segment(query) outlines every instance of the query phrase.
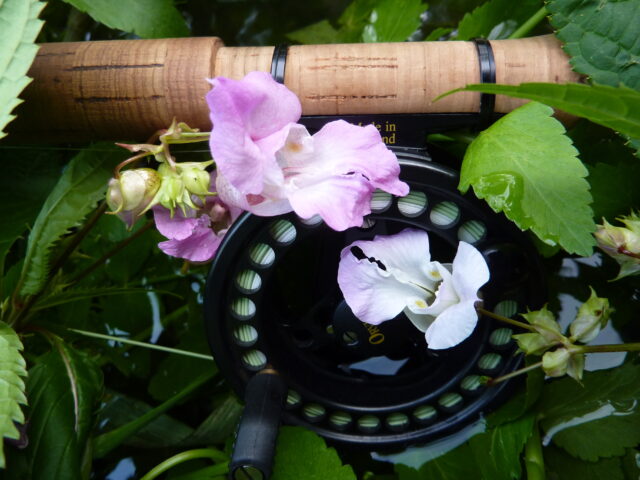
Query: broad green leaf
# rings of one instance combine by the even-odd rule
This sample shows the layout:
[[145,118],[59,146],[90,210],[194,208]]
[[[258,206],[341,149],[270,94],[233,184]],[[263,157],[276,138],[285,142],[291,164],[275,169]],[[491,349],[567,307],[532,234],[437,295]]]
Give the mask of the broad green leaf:
[[637,480],[640,476],[640,452],[635,449],[628,449],[626,455],[621,459],[622,466],[625,476],[625,480]]
[[26,74],[38,50],[38,46],[34,43],[43,23],[38,17],[45,3],[35,0],[2,0],[0,4],[0,63],[0,139],[7,135],[3,129],[15,116],[10,113],[21,101],[18,96],[31,80]]
[[595,462],[585,462],[569,455],[561,449],[551,446],[543,449],[545,468],[550,479],[563,480],[574,480],[578,479],[583,480],[625,480],[620,458],[605,458]]
[[104,197],[107,181],[111,174],[111,169],[117,162],[119,155],[110,151],[95,151],[88,149],[75,156],[65,170],[45,202],[35,222],[28,241],[27,250],[20,281],[20,295],[24,296],[39,293],[49,273],[51,250],[55,243],[73,227],[79,224],[82,220],[96,205],[99,200]]
[[576,71],[588,75],[594,82],[614,86],[622,84],[640,91],[640,10],[637,0],[550,0],[546,6],[551,15],[551,24],[557,30],[557,36],[564,44],[564,50],[572,57],[570,61]]
[[538,101],[571,114],[585,118],[591,121],[635,138],[640,138],[640,93],[625,87],[616,88],[602,85],[586,85],[574,83],[564,84],[534,83],[526,83],[515,86],[483,84],[468,85],[464,88],[454,91],[477,91],[489,93],[501,94]]
[[[165,414],[161,414],[126,440],[126,445],[144,448],[154,448],[174,446],[193,435],[193,429],[185,424]],[[112,430],[135,420],[151,410],[151,406],[142,401],[117,392],[109,392],[106,396],[103,406],[99,412],[98,421],[101,431]]]
[[180,13],[175,7],[173,0],[64,0],[79,10],[85,12],[97,21],[109,27],[136,34],[142,38],[164,38],[189,36],[189,32],[184,19]]
[[56,480],[81,479],[81,466],[87,445],[88,437],[94,422],[94,416],[102,390],[102,372],[86,355],[55,339],[53,349],[37,360],[35,366],[30,369],[27,382],[27,395],[30,406],[28,433],[29,443],[27,449],[16,452],[9,460],[19,460],[27,470],[7,468],[6,474],[8,479],[21,478]]
[[587,170],[577,157],[577,152],[566,135],[563,126],[551,116],[553,112],[551,108],[537,103],[528,103],[505,116],[479,135],[468,147],[462,166],[459,189],[464,193],[472,186],[477,197],[486,199],[495,212],[503,212],[523,230],[531,229],[540,239],[550,244],[560,244],[566,251],[586,256],[590,255],[595,242],[591,234],[595,229],[590,207],[591,197],[586,179]]
[[542,5],[541,0],[523,0],[516,2],[509,0],[490,0],[464,16],[458,26],[456,40],[470,40],[477,37],[481,37],[489,39],[505,39],[538,10]]
[[520,455],[527,440],[531,435],[533,428],[535,415],[528,415],[516,421],[503,424],[484,433],[471,438],[469,442],[470,448],[482,478],[486,480],[508,480],[521,478],[521,466]]
[[[509,401],[487,417],[487,425],[491,428],[502,424],[516,420],[523,416],[535,403],[541,394],[544,383],[544,374],[541,368],[537,368],[528,372],[526,376],[526,384],[524,388],[509,399]],[[526,366],[539,361],[539,357],[526,357]]]
[[287,36],[290,40],[303,44],[328,44],[340,42],[340,34],[338,30],[332,26],[330,22],[326,19],[295,31],[288,33]]
[[427,5],[423,4],[421,0],[381,0],[372,11],[368,20],[363,30],[362,36],[363,42],[395,42],[407,40],[411,34],[419,28],[421,23],[421,14],[427,9]]
[[402,464],[396,464],[394,468],[399,480],[464,480],[479,479],[478,470],[472,455],[469,445],[466,443],[447,453],[425,463],[418,470]]
[[277,444],[272,476],[271,480],[298,480],[302,479],[309,480],[355,480],[356,477],[350,465],[343,465],[335,449],[327,447],[323,439],[313,432],[300,427],[291,427],[285,426],[280,428]]
[[617,368],[584,373],[583,386],[569,378],[556,381],[545,386],[539,408],[542,415],[541,426],[546,433],[544,443],[552,441],[572,455],[583,460],[596,461],[602,457],[619,456],[625,454],[625,449],[636,446],[640,441],[640,367],[629,362]]
[[453,28],[438,27],[429,33],[425,39],[425,41],[436,41],[440,40],[441,37],[444,37],[453,31]]
[[25,384],[21,377],[27,376],[26,365],[21,353],[23,346],[18,336],[10,326],[0,320],[0,468],[6,468],[2,438],[8,438],[16,440],[21,436],[14,423],[24,423],[25,417],[20,405],[28,403],[25,394]]
[[593,166],[589,166],[589,180],[594,201],[593,206],[595,219],[599,221],[604,217],[612,221],[616,216],[628,214],[630,210],[640,208],[640,188],[638,188],[638,179],[640,179],[640,162],[636,159],[632,158],[628,160],[624,160],[615,165],[607,163],[598,163]]
[[361,37],[364,26],[368,22],[371,13],[376,6],[380,4],[381,0],[353,0],[342,13],[338,20],[341,33],[342,41],[353,42],[358,42],[363,41]]

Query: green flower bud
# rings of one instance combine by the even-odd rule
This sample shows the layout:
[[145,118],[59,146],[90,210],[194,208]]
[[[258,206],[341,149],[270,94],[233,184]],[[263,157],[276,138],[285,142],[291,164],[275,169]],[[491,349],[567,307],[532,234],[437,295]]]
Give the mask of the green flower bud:
[[601,329],[605,327],[613,310],[610,307],[608,299],[597,297],[596,293],[591,287],[591,296],[580,308],[575,319],[570,325],[571,341],[574,342],[578,341],[583,343],[587,343],[594,339],[599,333]]
[[512,335],[516,341],[520,350],[527,355],[540,355],[548,349],[556,344],[556,342],[550,342],[538,333],[527,333],[523,334]]
[[177,168],[180,173],[180,176],[187,190],[191,193],[201,197],[213,194],[213,192],[209,192],[209,189],[211,180],[210,173],[205,170],[206,167],[212,163],[212,161],[207,162],[188,162],[177,164]]
[[618,218],[627,227],[618,227],[610,225],[605,219],[603,225],[599,225],[595,235],[599,247],[606,253],[617,261],[622,266],[616,280],[640,272],[640,217],[632,213],[630,216]]
[[575,379],[576,381],[581,382],[583,374],[585,363],[585,357],[584,353],[572,353],[569,361],[567,367],[567,374],[571,377]]
[[546,309],[546,305],[540,310],[536,311],[532,311],[522,315],[534,328],[538,334],[542,336],[547,343],[552,344],[559,342],[565,343],[563,342],[567,339],[562,334],[559,325],[555,319],[553,313]]
[[138,169],[133,169],[122,172],[119,179],[113,178],[109,181],[106,197],[107,204],[113,213],[122,214],[121,216],[130,227],[139,215],[148,209],[152,203],[154,198],[160,187],[161,180],[158,174],[155,170],[148,168],[140,168]]
[[566,374],[571,355],[566,348],[559,348],[553,351],[549,351],[544,354],[542,358],[542,368],[547,375],[553,377],[559,377]]

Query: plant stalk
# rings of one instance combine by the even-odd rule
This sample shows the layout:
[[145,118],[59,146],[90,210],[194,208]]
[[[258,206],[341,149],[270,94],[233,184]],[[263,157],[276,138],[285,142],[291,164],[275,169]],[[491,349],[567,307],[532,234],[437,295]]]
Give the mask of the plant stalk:
[[640,343],[624,343],[622,344],[593,345],[585,345],[580,347],[580,350],[584,353],[594,353],[617,352],[623,352],[640,351]]
[[228,472],[228,457],[222,452],[213,448],[206,448],[202,449],[195,449],[179,453],[165,460],[156,466],[139,480],[152,480],[168,470],[184,462],[195,459],[208,458],[217,463],[219,468],[215,473],[208,471],[208,476],[219,474],[223,474]]
[[532,325],[522,322],[508,318],[498,314],[496,314],[481,307],[476,307],[476,310],[481,314],[490,318],[524,329],[534,332],[538,332]]
[[535,421],[532,434],[529,438],[525,445],[524,457],[524,461],[527,475],[526,476],[527,480],[545,480],[546,476],[545,473],[543,452],[538,423]]
[[547,8],[543,6],[527,20],[507,38],[511,39],[518,39],[524,37],[548,15]]
[[542,361],[535,363],[530,365],[514,371],[499,377],[490,379],[487,382],[487,386],[493,386],[497,384],[520,375],[527,372],[538,368],[542,366]]

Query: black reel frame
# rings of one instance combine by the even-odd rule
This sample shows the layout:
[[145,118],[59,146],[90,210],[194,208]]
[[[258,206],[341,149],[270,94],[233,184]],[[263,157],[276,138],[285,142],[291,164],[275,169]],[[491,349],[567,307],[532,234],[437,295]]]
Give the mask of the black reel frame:
[[[461,429],[494,407],[509,387],[509,381],[490,388],[483,385],[482,376],[499,376],[516,370],[522,361],[511,338],[513,330],[488,318],[480,318],[472,336],[456,347],[443,351],[429,351],[423,335],[403,316],[376,326],[361,323],[346,306],[336,283],[340,250],[356,240],[397,233],[407,227],[428,231],[433,261],[452,262],[459,240],[473,244],[486,258],[492,278],[481,290],[485,309],[509,317],[527,308],[540,308],[546,297],[544,276],[536,250],[525,234],[470,193],[462,196],[457,190],[456,162],[444,153],[433,151],[435,162],[425,148],[427,134],[463,127],[486,127],[495,117],[493,95],[482,95],[480,114],[317,116],[299,120],[312,132],[338,117],[359,125],[373,124],[401,162],[401,177],[412,189],[407,197],[395,198],[381,191],[374,194],[371,213],[361,227],[335,233],[318,218],[303,220],[292,213],[276,218],[262,218],[246,214],[240,217],[227,233],[209,272],[205,298],[205,322],[208,338],[218,366],[240,397],[246,394],[247,405],[237,440],[230,470],[233,478],[268,478],[281,405],[284,423],[304,426],[333,441],[347,445],[379,449],[396,448],[432,440]],[[482,82],[495,82],[495,69],[489,42],[476,40]],[[286,47],[275,47],[271,74],[280,82],[284,79]]]

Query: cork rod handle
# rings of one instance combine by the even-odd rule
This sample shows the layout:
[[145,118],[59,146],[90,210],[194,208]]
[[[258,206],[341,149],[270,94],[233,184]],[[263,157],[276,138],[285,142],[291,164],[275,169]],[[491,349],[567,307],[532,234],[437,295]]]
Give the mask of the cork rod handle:
[[[35,79],[25,92],[25,101],[14,129],[29,136],[64,141],[82,141],[90,139],[143,140],[157,130],[168,126],[174,117],[195,127],[208,130],[211,126],[204,97],[210,87],[206,78],[224,76],[239,79],[252,70],[270,71],[273,47],[225,47],[219,38],[211,37],[199,38],[56,43],[42,45],[29,74]],[[476,49],[471,41],[293,46],[289,48],[284,83],[300,97],[304,115],[330,115],[388,113],[473,112],[479,110],[479,94],[470,92],[455,94],[434,103],[433,99],[446,91],[472,83],[479,83],[480,74]],[[531,81],[565,83],[578,80],[558,42],[552,35],[525,39],[492,41],[498,83],[516,84]],[[523,101],[499,96],[496,101],[496,112],[509,112]]]

